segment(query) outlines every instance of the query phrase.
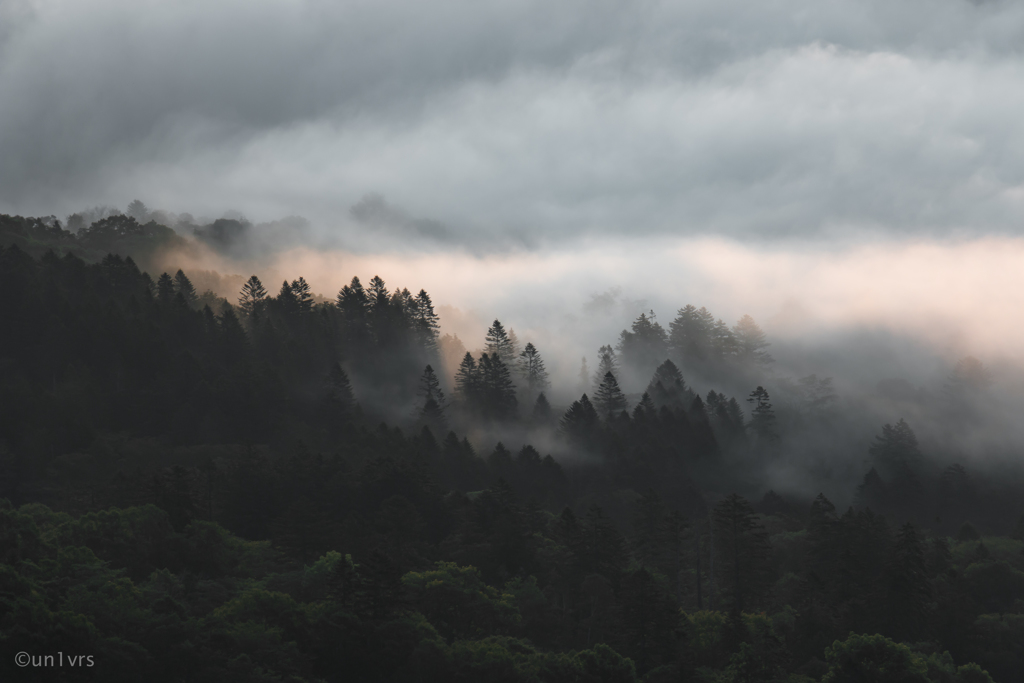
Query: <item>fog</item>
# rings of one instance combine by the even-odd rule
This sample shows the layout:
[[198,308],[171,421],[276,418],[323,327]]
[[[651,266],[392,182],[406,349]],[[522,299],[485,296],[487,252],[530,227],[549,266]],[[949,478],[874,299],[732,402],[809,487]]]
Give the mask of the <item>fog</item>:
[[[815,2],[558,3],[240,2],[0,1],[0,213],[66,216],[89,207],[122,207],[137,198],[167,211],[152,215],[190,240],[188,248],[159,256],[158,269],[185,269],[199,285],[234,301],[243,278],[255,272],[268,285],[302,276],[328,301],[354,276],[430,293],[441,315],[442,333],[457,334],[471,352],[482,348],[485,329],[496,318],[539,347],[552,373],[557,408],[577,397],[580,358],[589,362],[643,311],[667,328],[681,306],[704,306],[729,324],[749,313],[767,333],[775,361],[761,378],[781,406],[793,401],[792,383],[810,374],[833,378],[843,429],[792,447],[795,463],[835,447],[857,464],[880,425],[907,416],[936,459],[1014,462],[1024,439],[1015,416],[1024,405],[1020,218],[1024,193],[1024,96],[1018,86],[1024,73],[1024,7],[1003,1]],[[978,406],[985,419],[951,432],[936,404],[958,358],[978,357],[997,379]],[[695,390],[722,390],[742,401],[753,386],[688,375]],[[223,216],[249,226],[244,235],[196,235],[195,229]],[[626,375],[623,389],[636,395],[649,379]],[[779,478],[804,477],[783,466]]]

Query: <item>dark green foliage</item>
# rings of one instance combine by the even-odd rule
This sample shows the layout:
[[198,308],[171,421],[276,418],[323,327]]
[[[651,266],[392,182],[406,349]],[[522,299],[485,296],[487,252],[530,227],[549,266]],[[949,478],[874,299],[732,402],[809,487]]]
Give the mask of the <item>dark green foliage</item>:
[[601,416],[609,421],[627,408],[626,398],[622,392],[614,375],[609,371],[604,377],[595,394],[594,407]]
[[[833,646],[832,673],[843,676],[892,652],[848,640],[850,632],[913,641],[910,663],[935,681],[988,681],[973,659],[1001,681],[1024,677],[1022,543],[1002,536],[1021,513],[1015,485],[972,467],[867,474],[855,507],[841,514],[828,499],[766,494],[757,511],[736,494],[722,501],[716,491],[762,492],[739,403],[714,390],[700,398],[686,386],[676,363],[641,353],[640,338],[656,329],[650,316],[641,316],[620,352],[625,371],[651,361],[655,378],[630,415],[583,396],[563,414],[559,440],[550,402],[563,392],[523,394],[530,416],[517,417],[515,387],[501,355],[465,356],[457,374],[437,354],[438,317],[425,290],[388,289],[378,276],[365,291],[356,277],[333,302],[315,303],[309,284],[297,277],[269,298],[256,277],[246,283],[240,308],[199,299],[183,271],[154,283],[129,257],[104,253],[88,262],[70,252],[83,246],[54,220],[8,221],[0,216],[0,227],[35,249],[45,242],[61,247],[36,259],[20,246],[0,249],[0,490],[20,507],[0,501],[0,639],[16,651],[92,651],[103,680],[476,681],[784,680],[798,670],[821,677],[825,649]],[[754,385],[765,339],[737,333],[699,309],[691,310],[694,346],[683,355],[701,363],[695,382]],[[908,441],[883,432],[878,468],[903,460]],[[121,241],[145,237],[124,217],[99,226]],[[969,516],[987,536],[946,540]],[[788,435],[795,418],[780,393],[777,431]],[[453,407],[446,407],[443,368],[456,375]],[[603,347],[601,364],[615,366],[614,349]],[[25,675],[2,662],[4,680]],[[911,517],[925,524],[893,531]]]
[[720,578],[720,586],[732,610],[739,612],[760,605],[763,599],[765,590],[770,580],[768,562],[770,550],[767,534],[756,518],[753,510],[748,501],[736,494],[732,494],[716,506],[713,513],[715,536],[714,542],[718,560],[716,569]]

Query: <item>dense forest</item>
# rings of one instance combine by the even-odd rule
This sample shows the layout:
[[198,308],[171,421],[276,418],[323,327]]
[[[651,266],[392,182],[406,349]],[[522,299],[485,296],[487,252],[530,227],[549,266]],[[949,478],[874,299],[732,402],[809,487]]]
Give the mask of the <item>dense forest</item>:
[[[698,306],[684,305],[666,328],[646,313],[631,321],[615,344],[601,344],[572,387],[557,387],[545,367],[544,350],[495,320],[483,340],[461,340],[445,332],[428,292],[356,276],[331,299],[318,298],[303,277],[272,286],[253,275],[231,299],[197,290],[186,271],[145,273],[156,252],[222,234],[232,226],[196,226],[191,235],[115,213],[68,231],[58,220],[0,216],[0,636],[4,680],[205,681],[854,682],[1007,683],[1024,679],[1024,480],[929,458],[903,415],[873,427],[859,479],[848,481],[850,506],[838,507],[818,491],[775,493],[764,476],[792,444],[830,418],[831,380],[811,375],[779,389],[768,382],[769,340],[750,316],[730,326]],[[988,377],[978,360],[964,358],[947,386],[949,420],[970,419],[969,394]],[[63,666],[16,666],[17,652],[64,657]],[[786,413],[772,405],[778,390],[802,397],[805,411]]]

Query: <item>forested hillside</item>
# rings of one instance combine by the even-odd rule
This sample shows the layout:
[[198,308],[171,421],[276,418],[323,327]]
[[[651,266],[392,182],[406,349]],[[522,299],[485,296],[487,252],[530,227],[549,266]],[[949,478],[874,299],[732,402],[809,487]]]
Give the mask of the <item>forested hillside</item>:
[[[253,275],[231,301],[195,288],[186,272],[145,274],[135,263],[182,237],[161,225],[107,217],[72,235],[56,222],[2,216],[0,226],[0,631],[5,677],[25,676],[12,662],[13,653],[91,655],[92,668],[33,669],[32,680],[177,681],[827,681],[1013,682],[1024,679],[1024,480],[931,461],[900,414],[866,434],[865,473],[846,483],[853,505],[841,510],[817,491],[778,494],[764,476],[793,443],[829,420],[830,381],[811,375],[782,390],[802,399],[805,411],[777,414],[763,368],[771,362],[766,336],[749,316],[730,326],[701,307],[684,305],[666,329],[645,313],[582,369],[575,387],[557,387],[544,365],[544,350],[495,319],[484,340],[461,340],[445,332],[430,295],[415,285],[354,277],[332,300],[316,302],[304,277],[272,286]],[[950,381],[951,406],[986,377],[980,362],[965,358]]]

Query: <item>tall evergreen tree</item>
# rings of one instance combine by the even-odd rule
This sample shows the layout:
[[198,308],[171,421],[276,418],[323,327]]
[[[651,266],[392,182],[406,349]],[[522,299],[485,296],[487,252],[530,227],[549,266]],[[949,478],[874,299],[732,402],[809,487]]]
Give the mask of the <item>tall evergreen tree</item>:
[[650,310],[650,317],[643,313],[634,321],[630,331],[622,330],[618,347],[624,364],[642,376],[652,371],[667,354],[668,335],[656,320],[654,312]]
[[768,445],[778,441],[779,437],[776,424],[776,419],[768,391],[759,385],[746,400],[753,404],[752,415],[749,425],[756,435],[760,443]]
[[439,333],[440,327],[439,316],[435,311],[430,297],[426,291],[421,289],[415,298],[415,313],[414,322],[417,342],[426,353],[428,357],[437,357],[439,353]]
[[598,415],[587,395],[583,394],[579,400],[573,402],[560,421],[560,428],[563,434],[575,439],[586,440],[590,437],[599,420]]
[[667,405],[683,407],[691,403],[686,399],[691,395],[677,366],[668,358],[657,367],[646,391],[657,406]]
[[486,343],[485,350],[489,357],[493,358],[496,357],[505,365],[511,365],[515,360],[514,350],[512,342],[500,321],[496,319],[488,330],[486,336]]
[[545,368],[544,362],[535,346],[530,341],[519,355],[518,370],[526,385],[528,395],[532,396],[536,393],[542,393],[550,388],[549,374]]
[[176,293],[175,288],[174,281],[170,275],[165,272],[160,277],[157,282],[157,297],[160,302],[164,304],[168,304],[172,302]]
[[515,416],[517,403],[515,389],[508,367],[502,360],[500,356],[482,353],[479,363],[479,371],[481,394],[481,407],[485,416],[497,419],[509,419]]
[[739,613],[759,605],[769,578],[769,557],[770,549],[767,532],[758,521],[752,508],[747,500],[736,494],[732,494],[715,507],[713,513],[715,536],[715,546],[718,556],[722,590],[730,601],[732,610]]
[[324,384],[325,403],[331,419],[343,421],[349,419],[353,412],[355,405],[355,400],[350,381],[346,373],[339,363],[334,363],[326,376]]
[[477,408],[481,392],[481,378],[477,364],[471,353],[466,352],[456,373],[455,380],[455,392],[460,402],[467,407]]
[[771,356],[765,349],[770,345],[767,341],[766,336],[750,315],[744,315],[732,329],[735,337],[738,350],[738,358],[742,361],[753,364],[764,365],[774,362]]
[[627,407],[626,398],[621,390],[615,377],[612,373],[608,371],[603,379],[595,395],[594,406],[600,415],[610,421]]
[[714,331],[714,317],[704,308],[698,309],[694,306],[688,304],[677,312],[676,318],[670,323],[668,343],[670,354],[686,367],[696,366],[707,361],[712,344],[712,338]]
[[254,322],[258,321],[263,311],[267,297],[267,292],[256,275],[252,275],[243,286],[238,300],[240,308],[249,319]]
[[358,277],[353,277],[351,283],[342,287],[337,296],[336,305],[341,314],[341,323],[343,340],[349,351],[359,356],[368,348],[370,338],[369,321],[369,313],[370,303],[369,298]]
[[291,283],[290,288],[295,298],[297,309],[301,312],[305,313],[312,310],[313,299],[309,284],[305,281],[303,277],[300,277]]
[[607,373],[617,374],[619,371],[619,361],[615,349],[609,345],[600,346],[598,353],[598,367],[593,377],[593,385],[595,389],[601,385]]
[[888,589],[885,602],[888,619],[888,635],[898,640],[916,641],[924,635],[927,624],[931,588],[928,582],[924,548],[919,535],[912,524],[908,523],[902,526],[896,536],[888,562]]
[[422,402],[433,401],[443,410],[446,405],[446,399],[438,378],[431,365],[427,365],[420,380],[418,395]]
[[174,276],[174,287],[176,292],[181,295],[189,307],[194,307],[198,300],[198,296],[194,287],[189,279],[180,268]]

